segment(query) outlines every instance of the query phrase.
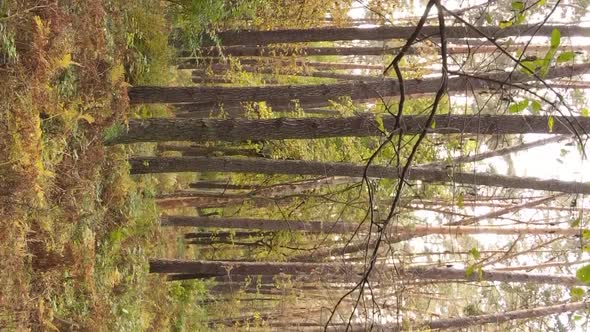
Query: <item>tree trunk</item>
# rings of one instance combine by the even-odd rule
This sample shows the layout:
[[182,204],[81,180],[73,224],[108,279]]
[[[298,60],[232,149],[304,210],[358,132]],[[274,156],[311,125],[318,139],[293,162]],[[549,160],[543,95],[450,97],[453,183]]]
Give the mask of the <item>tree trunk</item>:
[[162,216],[162,226],[177,226],[211,228],[246,229],[255,229],[269,231],[301,231],[309,233],[346,234],[353,231],[358,228],[357,224],[340,221],[338,222],[283,220],[256,219],[242,218],[212,218],[202,217],[182,216],[179,215],[175,216]]
[[[225,103],[210,102],[206,103],[197,103],[175,104],[175,108],[177,112],[195,113],[199,113],[205,117],[209,117],[210,114],[219,114],[222,109],[231,116],[243,116],[245,113],[245,107],[239,102]],[[266,101],[266,106],[271,108],[275,112],[290,112],[296,110],[295,103],[291,100],[286,99],[282,100],[277,100],[271,103]],[[332,103],[328,100],[316,98],[310,98],[312,99],[302,100],[297,103],[302,109],[324,107],[332,106]],[[357,102],[373,102],[372,98],[371,100],[360,100]]]
[[218,208],[242,204],[249,202],[256,207],[266,207],[291,201],[291,198],[284,198],[278,197],[274,198],[270,197],[250,197],[242,194],[228,195],[210,194],[202,193],[198,196],[168,197],[160,198],[156,200],[157,205],[162,209],[169,209],[190,207],[193,208]]
[[209,246],[223,245],[240,246],[251,248],[264,247],[265,249],[269,248],[267,244],[257,240],[253,241],[243,241],[235,239],[221,238],[200,238],[196,239],[186,240],[185,243],[190,245]]
[[585,260],[566,262],[567,261],[557,262],[543,263],[525,266],[508,266],[495,268],[495,270],[502,271],[529,271],[534,269],[554,267],[564,267],[569,266],[586,264],[590,263],[590,258]]
[[[575,302],[571,303],[513,311],[509,311],[501,313],[470,316],[460,318],[442,319],[424,323],[417,327],[418,330],[424,329],[435,330],[455,328],[456,329],[466,329],[471,326],[475,326],[480,327],[484,324],[492,323],[497,324],[518,319],[528,319],[587,309],[590,304],[583,302]],[[398,328],[394,328],[393,331],[402,331]]]
[[[249,275],[276,275],[280,274],[295,275],[308,275],[314,273],[327,274],[354,275],[358,276],[363,265],[350,265],[323,263],[279,262],[249,262],[184,260],[170,259],[150,259],[150,273],[201,274],[223,276],[228,274]],[[481,275],[475,272],[468,277],[466,269],[439,267],[410,267],[399,271],[405,280],[418,279],[449,280],[484,281],[513,282],[543,284],[551,284],[571,286],[584,284],[573,276],[524,273],[518,272],[491,271],[487,270],[482,271]]]
[[[127,131],[107,143],[114,144],[144,142],[189,141],[197,142],[218,141],[236,142],[250,140],[313,139],[335,137],[352,137],[383,136],[375,115],[368,113],[351,117],[251,119],[238,118],[230,119],[185,119],[163,118],[129,120]],[[550,117],[534,115],[482,115],[478,116],[466,115],[439,115],[434,117],[435,128],[427,128],[429,134],[483,134],[488,135],[542,133],[570,135],[573,131],[569,124],[574,125],[575,130],[582,133],[590,131],[590,117],[553,117],[553,126],[550,132],[548,124]],[[427,119],[425,116],[402,116],[399,132],[408,135],[416,135],[422,132]],[[396,117],[384,115],[380,117],[384,130],[393,131],[396,126]]]
[[[201,49],[201,56],[206,57],[216,57],[223,56],[244,57],[259,56],[264,57],[301,56],[359,56],[363,55],[367,56],[376,55],[374,56],[399,53],[400,48],[370,47],[313,47],[291,48],[284,49],[280,48],[249,46],[231,46],[227,47],[207,47]],[[411,48],[408,54],[416,54],[416,48]],[[190,56],[189,52],[181,52],[179,56]]]
[[[304,231],[308,233],[320,233],[343,234],[352,232],[359,229],[359,225],[352,222],[280,220],[237,218],[215,218],[184,216],[163,216],[161,226],[216,228],[243,229],[255,229],[273,231]],[[391,233],[397,235],[405,235],[420,236],[437,234],[448,235],[493,234],[500,235],[549,235],[580,236],[585,231],[577,228],[568,228],[544,226],[515,227],[497,226],[446,226],[416,225],[415,226],[395,227],[391,229]],[[367,229],[361,226],[360,230]]]
[[247,239],[251,237],[255,238],[264,236],[265,235],[272,235],[272,233],[266,233],[255,231],[219,232],[204,232],[200,232],[188,233],[183,234],[185,239],[203,239],[203,238],[207,239],[211,238],[230,239]]
[[208,193],[194,192],[188,191],[162,195],[159,196],[156,201],[161,208],[168,208],[191,207],[201,208],[208,207],[224,207],[230,205],[234,205],[241,204],[248,200],[253,202],[257,206],[261,207],[276,203],[290,200],[291,196],[298,195],[321,188],[325,186],[345,184],[355,180],[355,178],[345,177],[327,177],[290,183],[273,185],[260,188],[247,194],[212,195]]
[[[310,68],[325,70],[352,70],[356,69],[367,70],[377,70],[382,71],[386,67],[383,65],[378,65],[359,63],[320,62],[311,62],[299,60],[293,61],[251,61],[241,60],[251,64],[246,64],[242,63],[240,70],[246,72],[265,74],[277,74],[296,75],[302,71],[304,72]],[[224,74],[232,69],[229,64],[219,63],[209,65],[209,69],[216,74]],[[202,67],[196,64],[186,63],[179,65],[179,69],[194,69]],[[192,75],[198,77],[206,74],[206,70],[200,70],[198,69],[193,71]]]
[[307,275],[312,273],[321,271],[329,273],[339,271],[347,271],[343,266],[337,267],[334,265],[319,263],[294,263],[272,262],[238,262],[216,261],[198,261],[167,259],[150,259],[150,273],[159,273],[202,274],[222,276],[227,275],[228,273],[240,275],[276,275],[280,274],[295,275]]
[[163,144],[158,147],[158,151],[174,151],[181,152],[183,156],[223,156],[221,155],[230,156],[238,156],[259,157],[263,157],[265,156],[253,148],[240,148],[236,147],[214,146],[185,146],[169,144]]
[[272,196],[300,194],[309,191],[315,190],[324,186],[337,185],[358,182],[363,180],[359,178],[339,177],[323,177],[314,179],[300,181],[296,181],[265,186],[257,185],[241,185],[222,182],[216,182],[202,181],[190,184],[189,187],[195,189],[212,189],[235,190],[248,190],[253,191],[248,195],[253,196]]
[[189,184],[189,187],[193,189],[211,189],[232,190],[254,190],[260,187],[260,185],[240,185],[236,184],[202,181],[193,183]]
[[[162,173],[171,172],[236,172],[266,174],[284,174],[303,175],[363,177],[366,166],[346,163],[329,163],[310,161],[286,160],[244,159],[221,158],[179,157],[160,158],[156,157],[135,157],[130,159],[131,169],[132,174]],[[483,186],[492,186],[508,188],[541,190],[583,194],[590,194],[590,186],[585,183],[554,180],[545,180],[529,177],[519,177],[489,174],[460,173],[462,172],[449,173],[445,170],[432,169],[410,168],[405,180],[417,180],[442,183],[451,182]],[[396,179],[402,171],[398,168],[382,166],[371,166],[366,169],[368,177]]]
[[554,81],[549,84],[550,86],[554,88],[573,89],[590,89],[590,83],[588,82],[572,81]]
[[[402,49],[398,47],[391,48],[385,47],[313,47],[291,48],[286,49],[267,47],[245,46],[230,46],[226,47],[210,47],[201,49],[203,57],[218,57],[222,55],[227,56],[239,57],[256,56],[266,57],[297,56],[371,56],[396,55]],[[468,54],[500,52],[496,46],[489,43],[484,43],[480,42],[473,45],[448,45],[447,50],[447,54]],[[410,55],[421,54],[432,54],[433,47],[410,47],[406,54]],[[527,48],[527,54],[534,52],[545,52],[550,48],[545,45],[529,45]],[[502,45],[505,50],[512,52],[524,49],[524,44],[518,44]],[[590,50],[590,46],[574,46],[570,49],[573,51],[586,51]],[[185,57],[190,56],[190,53],[183,52],[179,55]]]
[[[421,200],[408,206],[409,209],[421,209],[424,207],[428,208],[432,207],[449,208],[458,209],[458,204],[455,202],[447,202],[440,200]],[[464,208],[486,207],[495,208],[511,208],[517,205],[511,204],[494,202],[480,201],[470,201],[466,200],[462,203]],[[576,209],[568,207],[551,206],[542,205],[534,208],[538,210],[551,211],[575,211]]]
[[[243,30],[239,31],[223,31],[218,33],[220,43],[225,46],[234,45],[265,45],[279,43],[311,42],[320,41],[369,40],[408,39],[417,28],[413,26],[382,26],[370,28],[337,28],[333,27],[327,28],[293,29],[262,31]],[[571,37],[575,36],[590,37],[590,29],[584,27],[559,25],[555,26],[549,25],[515,25],[505,28],[490,26],[478,26],[478,30],[495,39],[511,36],[531,36],[534,32],[536,36],[550,36],[554,29],[558,29],[563,37]],[[461,26],[446,26],[445,31],[446,38],[482,38],[478,32],[467,27]],[[421,36],[439,36],[439,26],[425,26],[421,31]]]
[[[175,113],[175,118],[199,118],[197,119],[206,118],[217,117],[221,113],[218,111],[200,111],[196,110],[189,112],[179,112]],[[325,117],[339,116],[340,114],[338,111],[334,110],[318,108],[304,108],[300,110],[307,114],[312,114],[321,115]],[[294,105],[292,106],[286,105],[288,106],[280,106],[276,108],[272,108],[272,111],[275,113],[285,112],[286,113],[294,112],[296,110]],[[227,114],[226,113],[226,118],[240,118],[246,116],[246,110],[242,109],[238,111],[233,111]]]
[[447,226],[467,225],[476,223],[482,220],[493,219],[502,216],[502,215],[514,213],[524,209],[530,209],[534,207],[548,202],[553,200],[562,195],[554,195],[547,197],[536,200],[532,200],[527,202],[502,209],[496,210],[482,215],[465,218],[459,221],[453,222],[448,223]]
[[363,81],[367,82],[374,81],[372,82],[378,81],[382,81],[391,78],[383,77],[382,75],[376,76],[349,74],[338,73],[321,71],[316,71],[308,74],[307,73],[301,74],[295,74],[297,75],[314,77],[319,78],[327,78],[339,80],[350,81]]
[[315,191],[316,190],[329,186],[335,186],[363,181],[361,178],[347,177],[341,177],[335,176],[333,177],[323,177],[309,180],[297,181],[289,183],[282,183],[259,188],[252,192],[249,196],[260,197],[277,197],[291,195],[297,195]]
[[[320,262],[327,258],[334,257],[340,257],[345,255],[352,254],[367,250],[372,250],[375,248],[376,242],[374,241],[368,244],[365,242],[359,242],[355,244],[351,244],[335,247],[322,247],[310,252],[289,257],[288,262]],[[416,237],[415,235],[408,233],[406,234],[399,234],[392,238],[388,238],[387,243],[390,244],[406,241]]]
[[420,165],[417,166],[422,167],[444,167],[448,165],[452,166],[461,164],[474,162],[484,160],[490,158],[507,155],[513,153],[521,151],[525,151],[535,147],[543,146],[549,144],[559,142],[568,139],[568,137],[562,136],[556,136],[542,139],[527,143],[524,143],[496,150],[493,150],[468,156],[462,156],[455,158],[450,161],[436,162]]
[[574,236],[581,235],[584,230],[573,228],[568,228],[544,226],[513,227],[497,226],[443,226],[415,225],[417,226],[396,227],[391,230],[392,233],[397,234],[430,235],[436,234],[447,235],[461,235],[484,234],[507,235],[553,235]]
[[[399,96],[399,84],[397,80],[391,79],[378,82],[349,82],[329,84],[274,86],[242,87],[167,87],[147,86],[129,87],[128,94],[131,104],[148,103],[184,103],[197,102],[201,103],[216,102],[265,101],[282,101],[286,100],[314,98],[328,100],[344,96],[350,96],[353,100]],[[448,80],[448,92],[503,88],[507,81],[512,84],[532,81],[536,80],[532,76],[518,72],[512,73],[500,73],[472,78],[463,76],[459,77],[453,77]],[[440,79],[435,77],[430,79],[422,79],[408,80],[404,83],[406,95],[426,94],[438,92],[440,85]],[[544,78],[548,79],[577,75],[584,73],[590,68],[590,64],[577,65],[556,67],[552,68]]]

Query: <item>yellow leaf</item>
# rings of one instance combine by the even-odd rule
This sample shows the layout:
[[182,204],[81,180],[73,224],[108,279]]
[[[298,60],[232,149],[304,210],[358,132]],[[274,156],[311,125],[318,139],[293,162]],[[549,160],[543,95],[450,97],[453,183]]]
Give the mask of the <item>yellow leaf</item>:
[[90,124],[94,123],[95,121],[94,117],[91,115],[87,113],[79,116],[80,119],[84,119],[85,120]]
[[38,16],[34,16],[34,18],[33,18],[35,23],[39,30],[42,30],[44,26],[42,19]]
[[72,61],[72,58],[71,53],[66,53],[61,60],[58,61],[56,65],[58,69],[65,69],[72,65],[82,66],[79,63]]
[[69,67],[72,63],[71,53],[66,53],[61,60],[57,63],[57,67],[59,68],[63,68],[64,69]]

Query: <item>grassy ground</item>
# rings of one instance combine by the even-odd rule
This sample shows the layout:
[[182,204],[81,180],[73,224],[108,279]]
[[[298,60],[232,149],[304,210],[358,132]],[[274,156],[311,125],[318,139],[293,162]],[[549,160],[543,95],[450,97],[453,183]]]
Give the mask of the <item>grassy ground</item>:
[[157,187],[162,185],[157,178],[145,177],[133,181],[128,174],[127,156],[135,150],[150,151],[150,146],[104,148],[103,137],[114,130],[112,124],[133,116],[147,116],[167,112],[162,108],[143,108],[129,111],[125,94],[126,82],[164,84],[176,79],[168,66],[172,54],[166,46],[169,27],[163,15],[163,3],[153,0],[133,1],[113,0],[91,1],[10,0],[0,2],[0,271],[0,330],[45,330],[124,331],[180,329],[197,326],[204,313],[196,305],[193,297],[199,294],[199,284],[168,285],[160,278],[147,275],[147,258],[164,250],[158,245],[160,234],[157,225],[157,212],[152,198]]

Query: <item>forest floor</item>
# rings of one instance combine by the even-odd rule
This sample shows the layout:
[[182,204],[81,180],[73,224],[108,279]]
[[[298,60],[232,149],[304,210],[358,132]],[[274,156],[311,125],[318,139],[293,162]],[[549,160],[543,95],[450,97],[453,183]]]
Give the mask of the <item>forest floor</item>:
[[[126,97],[126,81],[157,84],[173,78],[168,65],[171,57],[167,44],[169,28],[162,14],[162,3],[154,0],[131,1],[119,0],[85,1],[9,0],[0,3],[0,268],[0,330],[82,330],[86,331],[168,329],[171,325],[183,323],[183,302],[191,301],[182,287],[166,285],[162,278],[148,277],[147,258],[160,250],[157,211],[153,199],[158,180],[147,176],[134,181],[129,176],[127,157],[132,151],[147,147],[103,146],[104,138],[119,129],[112,124],[124,122],[131,115]],[[133,113],[148,116],[164,109],[144,108]],[[190,319],[199,319],[193,312]]]

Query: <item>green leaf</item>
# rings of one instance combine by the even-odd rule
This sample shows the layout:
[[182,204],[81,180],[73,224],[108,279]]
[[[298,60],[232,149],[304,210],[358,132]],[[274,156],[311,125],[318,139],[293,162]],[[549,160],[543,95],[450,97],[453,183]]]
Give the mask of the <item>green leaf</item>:
[[579,226],[581,222],[580,218],[577,218],[573,220],[569,223],[570,225],[570,227],[575,228]]
[[457,205],[459,208],[463,208],[464,206],[464,197],[462,192],[460,193],[459,194],[457,198]]
[[469,252],[470,255],[477,260],[478,259],[482,256],[481,255],[479,251],[476,247],[474,247],[470,249]]
[[578,301],[582,300],[585,293],[585,292],[582,288],[576,287],[575,287],[570,290],[570,295],[574,301]]
[[488,24],[492,24],[493,20],[492,16],[488,13],[486,13],[485,18],[485,19]]
[[581,268],[576,271],[576,276],[579,281],[586,283],[590,283],[590,265],[587,265]]
[[375,117],[375,121],[380,131],[384,132],[386,131],[384,126],[383,115],[384,114],[376,114]]
[[581,111],[581,115],[584,117],[588,117],[590,115],[590,111],[586,108],[583,108]]
[[434,129],[436,128],[436,122],[433,118],[433,120],[431,124],[431,128]]
[[499,26],[502,29],[512,26],[512,21],[508,21],[502,20],[504,21],[500,21]]
[[552,47],[548,51],[544,58],[541,60],[540,73],[539,73],[541,77],[545,77],[547,74],[549,70],[551,63],[551,62],[555,55],[557,51],[557,49]]
[[112,243],[116,243],[120,241],[123,237],[123,230],[120,228],[110,232],[109,237],[109,241]]
[[542,105],[539,101],[535,100],[531,102],[531,109],[532,113],[537,114],[541,110],[542,106]]
[[517,103],[510,105],[509,110],[510,113],[519,113],[523,111],[527,108],[529,104],[529,100],[527,99],[525,99]]
[[582,239],[586,240],[590,239],[590,230],[583,230],[581,236],[582,234]]
[[525,8],[525,4],[521,1],[513,1],[511,4],[512,10],[517,11],[523,11]]
[[569,51],[567,52],[563,52],[556,58],[557,63],[561,63],[568,62],[572,61],[575,57],[575,52]]
[[543,59],[538,59],[534,60],[525,60],[520,62],[522,66],[526,68],[526,69],[522,68],[521,71],[522,72],[529,75],[532,75],[532,73],[537,72],[544,64],[545,63]]
[[554,118],[553,116],[549,116],[548,121],[548,129],[549,133],[553,132],[554,122]]
[[466,272],[466,277],[469,278],[472,276],[475,271],[475,266],[476,268],[475,264],[474,264],[467,267]]
[[561,34],[559,30],[557,29],[553,29],[551,36],[551,48],[552,48],[556,49],[559,46],[560,42]]

